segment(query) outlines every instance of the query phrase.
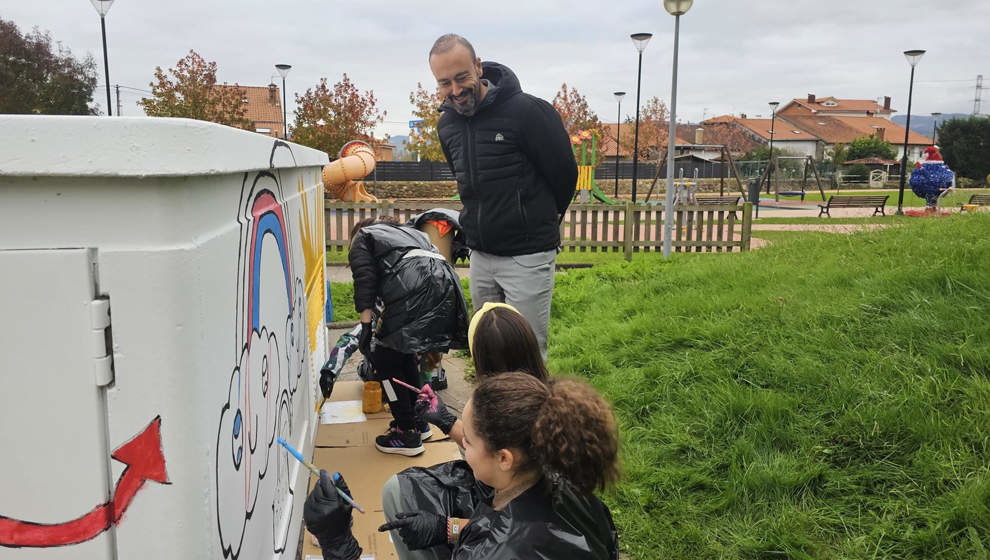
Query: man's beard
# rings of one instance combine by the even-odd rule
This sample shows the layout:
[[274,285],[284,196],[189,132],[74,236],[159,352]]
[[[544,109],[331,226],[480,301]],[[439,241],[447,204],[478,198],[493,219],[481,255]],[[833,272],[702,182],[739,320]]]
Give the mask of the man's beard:
[[449,97],[456,111],[460,114],[464,116],[470,117],[474,115],[480,102],[480,85],[471,88],[470,93],[463,97],[467,97],[467,101],[464,105],[459,104],[453,96]]

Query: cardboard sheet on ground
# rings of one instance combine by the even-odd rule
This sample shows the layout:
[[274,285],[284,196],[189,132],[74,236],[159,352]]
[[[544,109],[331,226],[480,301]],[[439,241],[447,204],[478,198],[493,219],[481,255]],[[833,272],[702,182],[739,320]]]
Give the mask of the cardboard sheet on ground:
[[[314,445],[318,447],[338,447],[373,446],[375,437],[384,433],[388,430],[391,416],[381,418],[372,418],[359,423],[321,424],[317,429]],[[445,435],[439,428],[431,425],[432,437],[424,442],[428,446],[441,441],[449,440],[449,436]]]
[[[377,528],[385,522],[381,501],[381,491],[388,478],[400,471],[412,466],[428,466],[461,458],[457,445],[450,441],[427,445],[425,452],[417,457],[407,457],[399,455],[385,455],[370,445],[346,447],[318,447],[313,453],[313,464],[319,468],[343,473],[355,500],[367,511],[364,515],[354,511],[352,531],[364,550],[364,556],[374,555],[375,560],[397,558],[388,534],[378,533]],[[319,548],[313,545],[311,536],[307,532],[303,545],[303,554],[322,558]],[[357,427],[363,424],[325,425],[319,428],[335,428],[339,426]],[[310,476],[310,490],[317,479]]]

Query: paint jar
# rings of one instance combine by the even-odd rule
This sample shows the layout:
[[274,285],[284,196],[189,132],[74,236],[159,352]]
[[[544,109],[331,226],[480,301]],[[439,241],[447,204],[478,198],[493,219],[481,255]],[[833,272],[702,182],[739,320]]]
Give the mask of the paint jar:
[[376,413],[382,411],[383,407],[382,400],[382,390],[380,382],[374,381],[369,381],[364,384],[363,395],[362,411],[367,414]]

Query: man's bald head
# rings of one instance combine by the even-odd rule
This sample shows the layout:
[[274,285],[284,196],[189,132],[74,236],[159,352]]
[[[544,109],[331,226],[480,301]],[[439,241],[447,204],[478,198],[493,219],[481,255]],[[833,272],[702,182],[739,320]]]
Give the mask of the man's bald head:
[[469,53],[471,61],[477,58],[475,51],[470,42],[460,35],[450,33],[442,36],[437,39],[430,50],[428,58],[432,58],[434,55],[446,53],[458,45],[466,48]]

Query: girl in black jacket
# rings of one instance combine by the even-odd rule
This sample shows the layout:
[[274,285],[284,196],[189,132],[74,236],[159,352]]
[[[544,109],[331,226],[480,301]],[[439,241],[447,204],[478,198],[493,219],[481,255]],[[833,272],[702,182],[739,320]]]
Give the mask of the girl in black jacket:
[[[397,225],[392,221],[370,218],[356,223],[351,233],[352,240],[348,258],[353,275],[355,308],[361,315],[360,351],[371,361],[380,379],[397,379],[416,386],[420,385],[417,354],[466,347],[467,309],[459,279],[453,268],[430,242],[426,234],[411,227]],[[389,432],[376,438],[376,448],[382,452],[412,456],[423,453],[422,438],[430,436],[428,427],[416,427],[413,407],[415,395],[408,391],[395,391],[396,400],[389,404],[395,421]],[[380,303],[382,309],[376,333],[373,327],[373,313]]]
[[[465,523],[430,512],[406,512],[379,530],[398,530],[404,542],[413,549],[453,543],[452,560],[496,559],[501,560],[613,560],[618,558],[617,535],[608,509],[592,492],[613,482],[618,477],[617,458],[618,446],[617,429],[611,409],[596,391],[582,381],[553,378],[545,384],[528,374],[505,373],[482,380],[464,410],[465,458],[476,478],[495,491],[483,500]],[[358,560],[361,550],[350,531],[351,505],[341,500],[329,482],[321,479],[305,502],[304,517],[307,528],[319,539],[325,560]]]

